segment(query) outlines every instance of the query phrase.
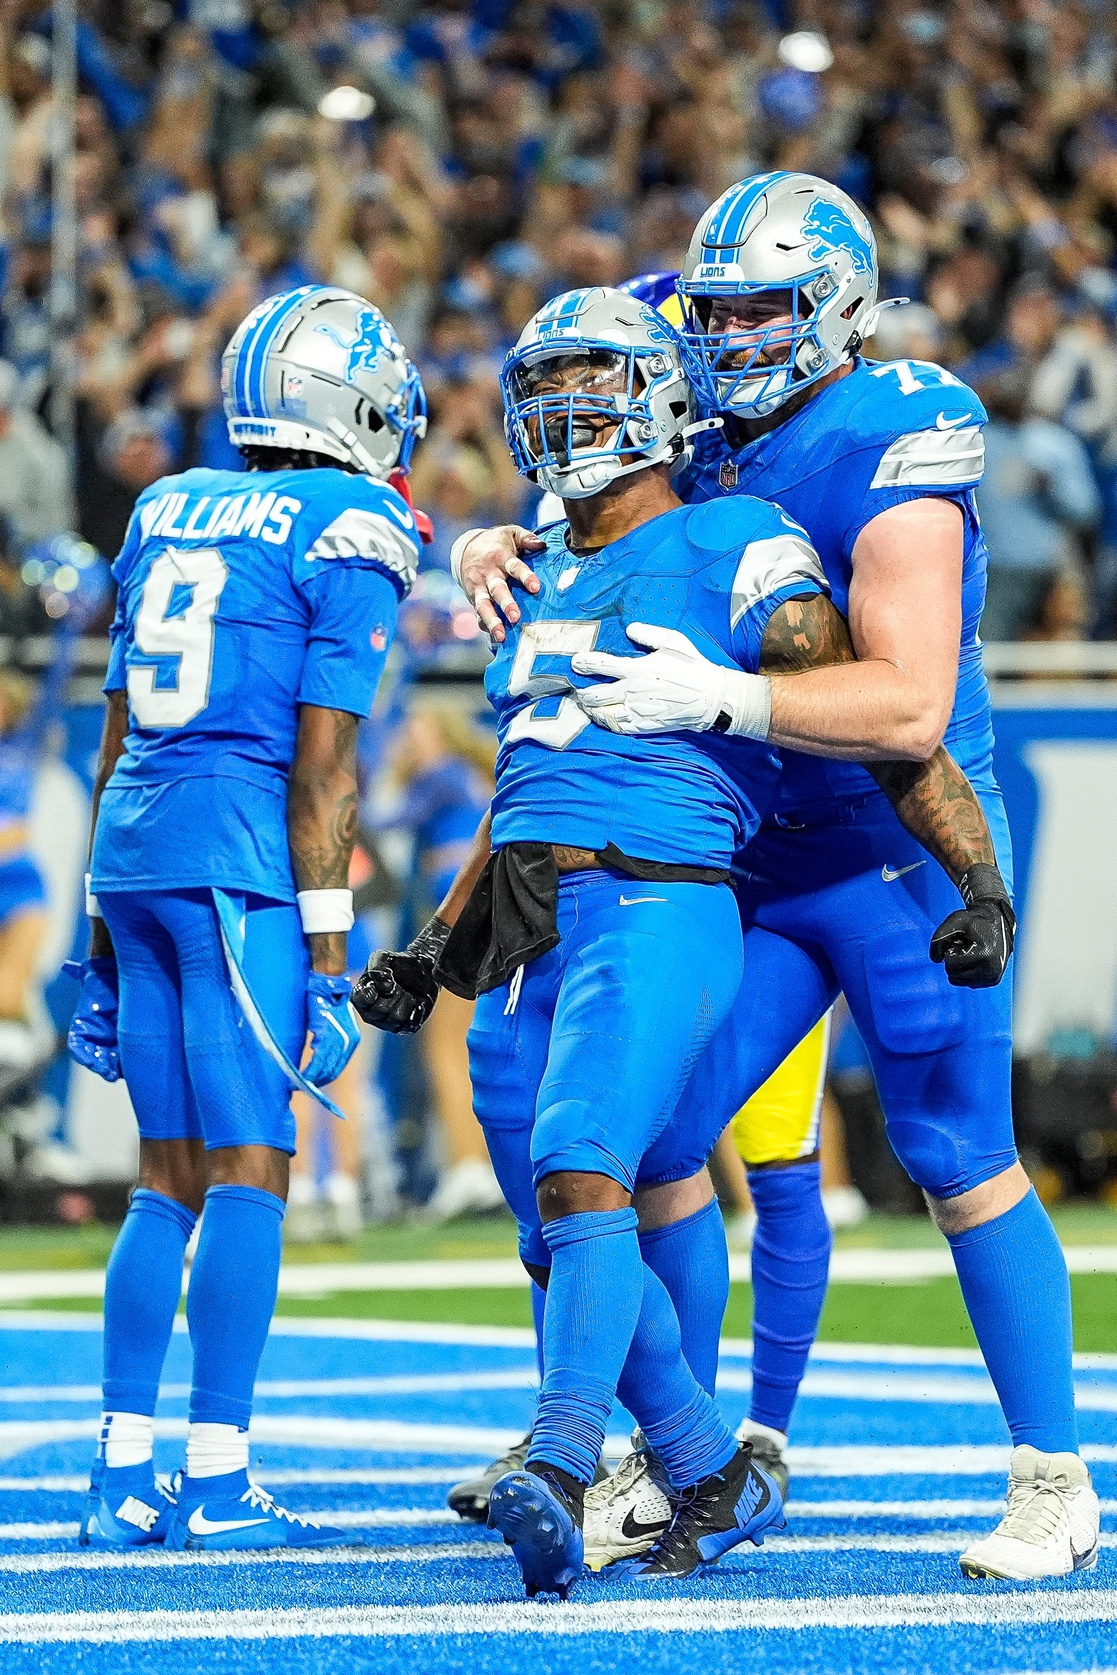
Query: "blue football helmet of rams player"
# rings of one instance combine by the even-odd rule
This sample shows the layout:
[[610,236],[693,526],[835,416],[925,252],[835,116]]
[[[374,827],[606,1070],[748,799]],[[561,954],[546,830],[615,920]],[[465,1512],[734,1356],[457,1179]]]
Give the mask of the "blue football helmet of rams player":
[[385,481],[395,470],[406,471],[414,445],[426,430],[426,405],[421,379],[390,323],[377,308],[353,293],[332,286],[306,286],[265,299],[239,326],[222,357],[222,389],[230,440],[236,447],[264,446],[319,454],[359,472]]
[[852,359],[871,330],[877,314],[878,263],[874,235],[866,216],[847,194],[818,177],[776,170],[732,186],[708,210],[695,229],[679,281],[688,369],[704,404],[711,410],[755,417],[770,414],[795,395]]

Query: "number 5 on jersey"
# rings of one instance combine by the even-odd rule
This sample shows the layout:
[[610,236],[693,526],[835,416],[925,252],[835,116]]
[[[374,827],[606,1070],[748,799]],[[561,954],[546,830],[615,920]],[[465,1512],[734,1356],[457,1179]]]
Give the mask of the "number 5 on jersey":
[[[544,658],[568,658],[594,649],[601,623],[592,619],[528,622],[521,630],[508,685],[509,694],[514,697],[526,693],[537,699],[570,692],[572,682],[562,673],[534,674],[536,662]],[[564,696],[552,715],[539,715],[539,705],[534,703],[516,715],[508,730],[507,739],[509,743],[527,739],[554,750],[564,750],[591,723],[572,697]]]
[[[143,728],[182,727],[205,708],[209,700],[214,644],[214,615],[229,572],[217,549],[186,551],[167,548],[155,561],[144,584],[134,627],[134,644],[141,657],[159,660],[155,663],[131,663],[127,677],[128,699],[137,722]],[[171,659],[177,660],[174,685],[156,685]]]

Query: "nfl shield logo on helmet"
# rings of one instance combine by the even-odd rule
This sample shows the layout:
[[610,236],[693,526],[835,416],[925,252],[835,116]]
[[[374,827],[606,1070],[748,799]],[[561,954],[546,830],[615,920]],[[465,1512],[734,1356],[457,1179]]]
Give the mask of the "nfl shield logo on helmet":
[[724,490],[729,491],[736,488],[738,481],[738,467],[736,463],[730,461],[726,461],[721,464],[718,475],[719,484]]

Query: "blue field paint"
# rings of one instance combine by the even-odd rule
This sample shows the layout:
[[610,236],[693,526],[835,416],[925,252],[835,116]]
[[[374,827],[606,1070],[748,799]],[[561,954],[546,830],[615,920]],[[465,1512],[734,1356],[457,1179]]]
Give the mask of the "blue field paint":
[[[746,1667],[762,1675],[975,1674],[1117,1669],[1117,1550],[1105,1546],[1095,1573],[1038,1589],[966,1582],[957,1568],[957,1551],[996,1514],[966,1509],[1002,1496],[1006,1433],[979,1369],[959,1362],[819,1354],[811,1366],[820,1375],[856,1374],[852,1395],[806,1395],[797,1409],[792,1440],[811,1467],[794,1469],[788,1529],[761,1550],[739,1550],[689,1582],[648,1587],[589,1577],[575,1589],[574,1608],[599,1607],[608,1624],[570,1633],[587,1619],[556,1603],[527,1619],[516,1565],[497,1538],[444,1512],[445,1490],[485,1456],[470,1439],[518,1431],[530,1417],[532,1358],[526,1344],[401,1342],[398,1327],[358,1338],[276,1335],[266,1351],[252,1470],[294,1510],[365,1521],[359,1550],[310,1556],[216,1555],[216,1563],[160,1554],[121,1564],[79,1552],[73,1539],[34,1531],[77,1522],[96,1418],[100,1339],[92,1325],[65,1331],[30,1323],[0,1330],[0,1661],[5,1674],[190,1675],[211,1662],[226,1675],[408,1675],[418,1667],[435,1675],[596,1675],[634,1668],[651,1675],[699,1665],[710,1675]],[[169,1471],[181,1462],[186,1396],[169,1388],[160,1401],[157,1467]],[[723,1408],[734,1422],[745,1410],[747,1360],[726,1356]],[[405,1445],[353,1446],[354,1428],[366,1423],[407,1427]],[[926,1470],[903,1449],[961,1446],[957,1471]],[[1117,1414],[1091,1409],[1083,1414],[1084,1437],[1106,1446],[1117,1436]],[[1114,1370],[1082,1370],[1078,1389],[1105,1402],[1117,1388]],[[189,1379],[189,1341],[176,1334],[166,1372],[170,1387]],[[1117,1459],[1093,1467],[1101,1496],[1117,1501]],[[118,1636],[111,1644],[63,1638],[83,1623]],[[835,1620],[850,1601],[862,1603],[868,1620],[853,1628]],[[928,1620],[891,1624],[887,1617],[906,1599]],[[647,1626],[648,1598],[675,1614],[671,1624]],[[912,1400],[914,1378],[932,1395],[956,1388],[961,1400]],[[354,1381],[398,1381],[397,1388],[346,1389]],[[214,1639],[182,1638],[198,1620]],[[627,1419],[618,1410],[609,1429],[622,1434]],[[1117,1516],[1106,1512],[1102,1528],[1117,1532]],[[460,1633],[462,1614],[470,1615],[476,1632]],[[842,1449],[861,1449],[865,1470]]]

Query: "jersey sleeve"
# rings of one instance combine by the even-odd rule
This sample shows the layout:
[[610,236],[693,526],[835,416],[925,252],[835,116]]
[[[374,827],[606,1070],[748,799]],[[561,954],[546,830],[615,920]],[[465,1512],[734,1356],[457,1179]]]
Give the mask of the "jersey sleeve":
[[723,549],[729,540],[729,574],[730,651],[740,665],[751,672],[758,671],[764,634],[771,617],[781,605],[791,599],[830,593],[820,560],[803,528],[773,505],[743,496],[730,501],[706,502],[688,519],[688,535],[695,545],[703,546],[715,529]]
[[858,535],[873,518],[895,505],[920,498],[945,498],[965,507],[983,474],[985,410],[975,393],[946,370],[929,363],[903,361],[869,368],[865,392],[849,419],[847,444],[828,489],[844,556],[849,561]]
[[390,486],[368,479],[331,471],[320,473],[326,484],[310,498],[299,519],[294,538],[293,578],[297,587],[311,586],[322,571],[329,568],[377,571],[390,581],[400,599],[407,595],[416,578],[421,538],[411,507]]
[[395,583],[379,567],[341,564],[323,566],[303,588],[310,611],[306,653],[298,695],[298,702],[348,712],[365,719],[370,713],[388,650],[395,633],[399,596]]

